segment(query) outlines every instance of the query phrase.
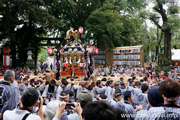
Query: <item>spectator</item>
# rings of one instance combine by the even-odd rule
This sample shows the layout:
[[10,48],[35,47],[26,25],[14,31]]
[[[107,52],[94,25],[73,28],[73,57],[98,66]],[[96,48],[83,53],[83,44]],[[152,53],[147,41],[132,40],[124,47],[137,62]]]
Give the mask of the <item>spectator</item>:
[[[42,111],[43,99],[39,97],[39,94],[36,89],[32,88],[27,88],[24,92],[21,98],[21,103],[22,103],[20,108],[18,110],[17,108],[13,110],[12,111],[8,110],[4,113],[3,118],[5,120],[43,120],[43,113]],[[38,115],[32,114],[35,112],[31,110],[33,109],[32,108],[37,105],[39,106],[39,108]]]
[[125,116],[124,119],[121,114],[125,114],[126,113],[122,110],[121,109],[117,110],[111,107],[105,103],[100,101],[94,101],[96,102],[91,102],[85,106],[84,110],[83,111],[83,116],[85,120],[126,120]]
[[[68,102],[69,100],[69,93],[66,91],[62,91],[60,95],[59,96],[60,100],[53,100],[48,103],[46,109],[46,114],[48,118],[48,120],[52,120],[54,116],[58,109],[58,106],[59,102]],[[61,120],[68,120],[67,115],[67,111],[63,111],[65,112],[61,113]]]
[[15,74],[14,71],[10,70],[6,70],[4,74],[4,79],[0,84],[0,92],[1,92],[0,96],[1,94],[0,99],[0,118],[2,118],[3,114],[6,110],[13,110],[16,106],[17,102],[16,104],[16,96],[14,88],[9,84],[12,84],[13,83],[15,78]]
[[[61,116],[65,110],[66,102],[60,102],[55,105],[55,106],[57,109],[58,110],[54,110],[58,112],[55,112],[55,116],[54,115],[54,111],[52,111],[49,113],[53,114],[51,115],[55,117],[52,119],[48,119],[51,120],[58,120],[62,117]],[[74,118],[72,120],[82,120],[82,115],[81,117],[82,111],[81,107],[79,103],[74,103],[75,107],[72,107],[73,110],[79,115],[80,115],[80,119]],[[54,109],[54,107],[52,107],[53,105],[50,107]],[[70,118],[67,120],[71,120],[72,119]]]
[[[93,98],[93,97],[92,93],[87,90],[83,90],[79,93],[78,100],[80,104],[79,107],[80,105],[82,109],[84,109],[86,105],[90,102],[92,102]],[[75,120],[74,118],[78,118],[76,120],[81,120],[82,118],[81,114],[77,112],[73,114],[71,114],[68,116],[68,120]]]
[[[164,105],[161,107],[154,108],[152,112],[152,110],[149,110],[149,115],[154,114],[153,116],[149,116],[151,120],[152,119],[155,117],[157,119],[176,119],[174,118],[175,116],[179,118],[180,117],[179,110],[180,112],[180,107],[177,106],[177,101],[179,97],[180,93],[180,85],[176,82],[178,81],[175,81],[169,78],[166,79],[166,80],[162,82],[158,90],[159,90],[159,91],[163,97],[164,101]],[[170,112],[171,114],[175,115],[168,118],[166,116],[168,113],[168,116]]]

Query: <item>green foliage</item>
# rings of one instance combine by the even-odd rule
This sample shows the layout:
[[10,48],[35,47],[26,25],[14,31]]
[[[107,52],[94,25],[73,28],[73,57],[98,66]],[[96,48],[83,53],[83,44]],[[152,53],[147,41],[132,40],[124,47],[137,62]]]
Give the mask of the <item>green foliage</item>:
[[138,11],[138,14],[139,18],[143,19],[144,20],[148,19],[149,18],[149,14],[148,11],[144,10],[146,9],[142,9]]
[[173,31],[175,31],[179,29],[180,21],[180,20],[177,16],[173,15],[172,15],[169,17],[168,18],[167,24],[163,26],[164,31],[165,30],[168,29],[172,29],[171,30],[173,34]]
[[[12,54],[13,62],[13,66],[15,66],[16,59],[18,60],[18,64],[25,63],[26,63],[27,57],[27,47],[30,42],[32,46],[33,44],[34,51],[33,51],[35,55],[34,58],[36,61],[37,57],[37,53],[39,49],[38,43],[40,43],[40,42],[37,38],[37,37],[41,37],[47,34],[47,32],[52,30],[54,29],[58,29],[61,24],[62,26],[62,23],[63,22],[51,15],[48,9],[46,9],[47,3],[43,0],[10,0],[12,1],[6,0],[2,0],[0,6],[0,15],[2,15],[3,16],[0,24],[0,32],[3,32],[0,36],[0,40],[5,39],[3,38],[8,38],[11,40],[10,41],[6,43],[6,46],[10,47],[12,51],[11,54]],[[19,58],[15,58],[17,54]],[[22,26],[20,27],[16,27],[20,25]]]
[[[155,5],[153,9],[155,10],[156,14],[152,13],[150,14],[150,18],[158,27],[159,28],[160,28],[164,35],[164,40],[163,44],[160,45],[161,48],[164,48],[164,55],[166,60],[167,58],[167,64],[170,63],[171,59],[171,45],[170,46],[169,42],[171,43],[171,39],[173,38],[173,34],[177,31],[179,30],[180,22],[179,23],[180,19],[180,18],[176,16],[176,12],[177,13],[179,12],[179,8],[175,2],[174,0],[156,0],[155,3]],[[159,15],[161,15],[163,23],[162,26],[158,24],[155,20],[155,16],[158,12]],[[168,10],[166,13],[165,7],[163,6],[167,5],[168,9],[166,10]],[[160,64],[164,64],[162,61]]]
[[134,16],[127,16],[125,17],[120,15],[120,14],[118,11],[118,6],[115,5],[111,3],[105,3],[102,8],[100,8],[93,12],[92,13],[89,17],[86,22],[86,25],[93,34],[93,37],[92,37],[95,41],[96,45],[101,49],[105,49],[115,47],[126,45],[130,45],[137,36],[138,27],[140,27],[140,23],[138,19]]
[[[71,27],[78,29],[79,25],[83,27],[85,32],[81,37],[82,42],[89,44],[89,40],[94,40],[95,44],[102,49],[116,47],[114,46],[132,45],[136,45],[135,41],[138,41],[138,37],[141,32],[141,28],[143,20],[137,16],[139,10],[143,8],[147,4],[142,0],[0,0],[0,15],[2,15],[2,21],[0,21],[0,32],[2,32],[2,35],[0,35],[0,40],[5,38],[9,38],[10,40],[6,45],[12,49],[13,63],[17,59],[19,63],[25,63],[27,58],[27,47],[30,42],[34,49],[33,51],[34,53],[33,59],[37,58],[37,53],[40,49],[39,43],[41,42],[37,37],[47,37],[47,34],[51,33],[49,36],[64,38],[67,30]],[[15,58],[17,54],[19,58]],[[19,25],[23,25],[18,28]]]
[[111,48],[114,47],[113,40],[114,38],[115,40],[115,36],[118,37],[120,37],[117,35],[121,34],[121,31],[119,30],[123,29],[122,24],[120,24],[124,22],[122,22],[122,18],[119,13],[118,11],[117,13],[117,7],[113,5],[110,3],[106,4],[103,4],[105,5],[101,8],[93,12],[92,13],[89,17],[86,22],[86,26],[90,29],[93,34],[93,38],[97,41],[94,42],[97,43],[98,48],[103,49],[107,48]]
[[176,5],[172,5],[174,6],[170,6],[168,9],[168,10],[170,14],[174,14],[179,13],[179,7]]
[[44,62],[49,56],[47,52],[47,47],[43,48],[42,47],[38,55],[38,61],[40,62]]
[[137,12],[139,10],[143,8],[147,5],[147,4],[148,3],[143,0],[107,0],[107,2],[112,3],[113,3],[113,4],[118,6],[119,10],[123,10],[125,12],[132,13],[132,14]]

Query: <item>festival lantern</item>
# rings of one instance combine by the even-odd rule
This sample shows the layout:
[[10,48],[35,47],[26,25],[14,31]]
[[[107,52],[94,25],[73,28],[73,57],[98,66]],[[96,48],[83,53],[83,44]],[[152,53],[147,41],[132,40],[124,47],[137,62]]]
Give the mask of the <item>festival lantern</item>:
[[81,35],[83,32],[83,27],[79,27],[78,29],[78,33]]
[[84,67],[84,63],[81,62],[79,65],[80,68],[83,68]]
[[90,46],[89,52],[90,54],[94,54],[97,55],[98,53],[98,48],[93,47],[95,46]]
[[60,53],[63,53],[63,50],[60,50]]
[[95,48],[94,54],[97,55],[98,53],[98,48]]
[[52,48],[49,47],[48,49],[48,53],[49,55],[53,55],[53,51]]
[[67,67],[67,63],[63,63],[63,68],[66,68]]
[[94,46],[90,46],[89,52],[90,54],[94,54],[95,48]]

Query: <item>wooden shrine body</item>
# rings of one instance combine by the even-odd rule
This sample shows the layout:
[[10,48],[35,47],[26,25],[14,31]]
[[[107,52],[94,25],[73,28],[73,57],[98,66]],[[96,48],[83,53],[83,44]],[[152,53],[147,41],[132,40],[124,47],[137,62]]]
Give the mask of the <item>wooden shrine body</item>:
[[87,67],[86,65],[87,61],[85,59],[85,52],[86,52],[82,44],[83,43],[81,43],[74,39],[73,39],[66,44],[59,50],[60,52],[60,64],[61,62],[60,69],[60,78],[64,78],[68,77],[75,78],[75,77],[84,78],[86,75],[86,67]]

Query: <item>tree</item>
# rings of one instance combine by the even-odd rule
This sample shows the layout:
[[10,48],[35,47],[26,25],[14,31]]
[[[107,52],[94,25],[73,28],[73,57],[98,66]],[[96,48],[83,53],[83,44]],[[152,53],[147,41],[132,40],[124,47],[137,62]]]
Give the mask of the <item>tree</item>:
[[[21,63],[25,63],[27,58],[26,52],[28,51],[24,48],[27,48],[29,43],[35,48],[34,53],[34,59],[37,60],[37,54],[40,49],[38,45],[41,41],[39,41],[38,37],[43,37],[52,36],[56,38],[64,38],[67,30],[72,26],[75,30],[81,25],[84,29],[84,33],[81,37],[82,42],[87,42],[89,45],[89,41],[92,39],[102,48],[106,47],[110,48],[114,46],[130,45],[134,45],[138,35],[141,22],[137,16],[136,18],[136,14],[139,9],[145,5],[143,0],[129,1],[131,0],[22,0],[0,0],[0,15],[3,17],[0,17],[0,32],[3,32],[0,36],[0,40],[7,38],[10,40],[5,45],[10,47],[13,60],[13,67],[16,67],[16,62]],[[99,26],[94,28],[94,25]],[[102,46],[101,42],[102,43],[106,46]],[[18,55],[18,58],[15,56]],[[101,18],[99,18],[100,14]],[[101,19],[101,21],[97,20]],[[103,29],[99,28],[102,27]]]
[[41,48],[40,52],[38,56],[38,61],[42,63],[46,60],[49,56],[47,52],[47,48],[45,47],[46,48]]
[[138,28],[140,28],[140,22],[137,17],[129,15],[124,15],[126,16],[121,15],[119,11],[119,6],[115,5],[113,4],[115,3],[107,2],[100,8],[93,12],[92,13],[88,18],[86,21],[86,26],[88,27],[88,31],[92,31],[90,32],[94,35],[91,37],[95,40],[94,41],[98,48],[102,49],[111,48],[119,46],[128,45],[132,45],[132,43],[134,43],[137,38]]
[[29,42],[30,43],[31,43],[35,49],[35,59],[37,59],[38,43],[41,42],[37,40],[37,37],[45,35],[49,31],[55,28],[56,29],[60,26],[62,22],[50,14],[48,10],[46,9],[46,5],[44,1],[42,0],[35,0],[37,1],[27,0],[24,1],[20,0],[10,0],[12,1],[6,0],[2,0],[0,3],[0,15],[2,16],[0,19],[0,32],[3,32],[0,36],[0,40],[7,38],[10,40],[6,43],[6,46],[10,47],[13,61],[13,67],[16,67],[16,55],[20,56],[19,57],[18,62],[19,60],[19,64],[24,63],[26,62],[27,56],[26,57],[27,50],[24,48],[27,48]]
[[[177,3],[175,3],[171,0],[156,0],[155,3],[154,10],[161,15],[163,23],[163,25],[161,26],[156,22],[155,18],[156,14],[151,14],[150,18],[162,31],[164,35],[164,54],[165,58],[169,61],[169,65],[171,62],[171,42],[173,31],[174,30],[178,29],[180,24],[179,25],[179,20],[176,19],[180,19],[175,16],[175,14],[177,14],[179,10],[178,11],[179,7],[178,8]],[[164,5],[169,5],[168,10],[168,12],[166,12],[166,8],[165,10]]]

